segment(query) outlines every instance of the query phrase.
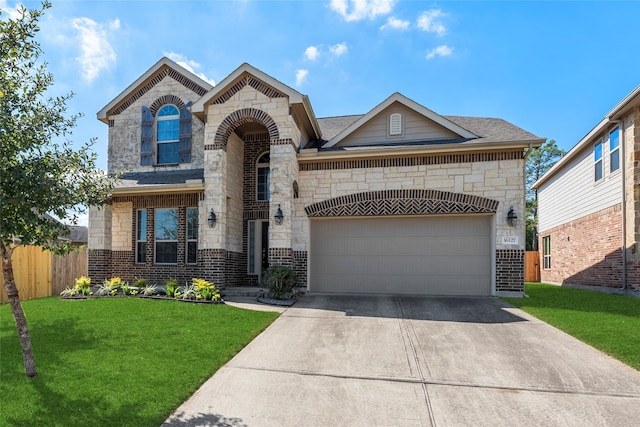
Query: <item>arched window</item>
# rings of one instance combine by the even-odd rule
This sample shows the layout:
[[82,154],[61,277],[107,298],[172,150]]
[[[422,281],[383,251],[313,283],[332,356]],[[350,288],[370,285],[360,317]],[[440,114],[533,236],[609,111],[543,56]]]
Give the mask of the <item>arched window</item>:
[[179,142],[180,120],[180,113],[177,107],[173,105],[167,104],[162,107],[158,112],[156,117],[157,129],[156,137],[157,143],[157,164],[174,164],[179,162]]
[[270,178],[270,164],[269,166],[270,158],[269,153],[266,153],[259,157],[257,164],[257,174],[256,178],[257,184],[257,200],[262,201],[268,201],[270,198],[269,192]]

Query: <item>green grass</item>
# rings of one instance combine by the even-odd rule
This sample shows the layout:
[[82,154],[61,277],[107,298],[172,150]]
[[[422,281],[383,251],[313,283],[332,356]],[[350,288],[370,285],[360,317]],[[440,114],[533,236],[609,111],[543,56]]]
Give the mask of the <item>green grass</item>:
[[526,283],[525,292],[529,297],[521,299],[504,298],[505,301],[546,322],[640,371],[640,299],[630,297],[536,283]]
[[82,300],[61,300],[55,297],[22,302],[31,334],[38,375],[30,379],[25,376],[15,325],[8,303],[0,306],[0,426],[85,426],[89,425],[148,426],[157,427],[207,379],[277,318],[278,313],[249,311],[218,304],[193,304],[170,301],[129,298],[106,298]]

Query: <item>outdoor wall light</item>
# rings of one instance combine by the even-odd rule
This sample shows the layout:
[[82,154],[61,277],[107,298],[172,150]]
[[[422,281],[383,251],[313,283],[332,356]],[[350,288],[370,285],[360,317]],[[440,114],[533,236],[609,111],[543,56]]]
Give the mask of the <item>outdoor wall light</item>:
[[275,223],[279,225],[283,223],[283,217],[284,219],[283,213],[281,209],[280,204],[278,204],[278,208],[277,209],[274,217],[275,221]]
[[518,218],[513,206],[510,206],[510,208],[507,214],[507,222],[510,226],[515,227],[518,223]]
[[208,217],[208,224],[210,228],[213,228],[215,225],[217,220],[216,215],[213,210],[212,208],[211,211]]

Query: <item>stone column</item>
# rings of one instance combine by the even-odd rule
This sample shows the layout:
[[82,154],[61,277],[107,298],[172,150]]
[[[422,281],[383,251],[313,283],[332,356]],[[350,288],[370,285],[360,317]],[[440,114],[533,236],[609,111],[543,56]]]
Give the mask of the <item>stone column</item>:
[[[226,193],[227,153],[223,146],[205,150],[204,158],[204,199],[201,203],[200,215],[199,240],[198,263],[203,265],[202,270],[206,279],[211,280],[217,287],[224,287],[226,283],[225,271],[226,245],[226,224],[227,212]],[[214,227],[209,226],[208,219],[212,211],[216,214],[216,222]]]
[[111,277],[112,269],[111,263],[112,241],[112,208],[110,203],[99,208],[94,206],[90,207],[89,211],[88,234],[88,274],[94,285],[100,284],[106,279]]

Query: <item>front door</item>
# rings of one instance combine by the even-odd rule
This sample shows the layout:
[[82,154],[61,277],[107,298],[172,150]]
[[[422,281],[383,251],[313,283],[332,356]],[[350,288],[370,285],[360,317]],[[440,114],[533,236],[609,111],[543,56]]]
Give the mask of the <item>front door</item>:
[[248,274],[253,275],[257,275],[260,280],[261,278],[262,272],[269,267],[269,231],[268,233],[269,224],[268,220],[256,220],[252,221],[248,221],[248,251],[247,255],[248,261]]

